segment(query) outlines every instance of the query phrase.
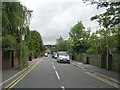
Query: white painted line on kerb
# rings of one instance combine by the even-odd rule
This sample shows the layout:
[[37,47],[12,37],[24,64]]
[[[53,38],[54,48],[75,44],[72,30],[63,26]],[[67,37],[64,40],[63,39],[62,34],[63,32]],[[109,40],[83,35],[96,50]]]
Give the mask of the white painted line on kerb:
[[56,74],[58,79],[60,79],[60,78],[57,71],[55,71]]
[[62,90],[65,90],[64,86],[61,86]]

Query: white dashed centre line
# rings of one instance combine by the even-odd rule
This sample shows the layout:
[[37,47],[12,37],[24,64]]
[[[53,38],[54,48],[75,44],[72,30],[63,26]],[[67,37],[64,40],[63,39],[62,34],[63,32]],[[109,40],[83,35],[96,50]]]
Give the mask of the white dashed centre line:
[[54,67],[54,63],[52,63],[53,68],[55,69],[55,73],[56,73],[58,79],[60,79],[60,77],[57,71],[56,70],[55,65]]
[[64,86],[61,86],[62,90],[65,90]]
[[[54,63],[52,63],[52,65],[55,71],[57,78],[60,79],[60,77],[57,71],[55,65],[54,67]],[[62,90],[65,90],[64,86],[61,86]]]
[[58,79],[60,79],[59,75],[57,71],[55,71],[56,74]]
[[53,67],[56,71],[56,69],[53,63],[52,64]]
[[56,69],[54,65],[53,67],[55,69]]

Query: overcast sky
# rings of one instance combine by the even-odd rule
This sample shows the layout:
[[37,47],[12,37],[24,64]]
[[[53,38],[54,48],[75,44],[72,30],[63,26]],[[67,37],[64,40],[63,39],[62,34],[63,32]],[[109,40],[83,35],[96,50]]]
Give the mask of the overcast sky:
[[57,37],[58,39],[61,35],[64,39],[68,39],[69,35],[70,28],[75,25],[78,21],[82,21],[86,29],[91,27],[93,32],[95,31],[97,26],[98,26],[96,22],[94,21],[90,21],[90,17],[94,16],[95,15],[103,12],[105,10],[101,9],[97,10],[96,7],[97,6],[89,5],[86,6],[86,5],[82,3],[82,0],[18,0],[21,2],[29,9],[34,11],[32,13],[32,18],[30,24],[30,29],[33,30],[37,30],[41,34],[43,41],[44,44],[55,44]]

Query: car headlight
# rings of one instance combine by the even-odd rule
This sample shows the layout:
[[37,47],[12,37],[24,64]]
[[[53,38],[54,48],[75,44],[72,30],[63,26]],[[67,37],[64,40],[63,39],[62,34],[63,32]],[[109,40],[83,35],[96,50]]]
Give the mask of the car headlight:
[[68,55],[67,60],[70,60],[69,56]]

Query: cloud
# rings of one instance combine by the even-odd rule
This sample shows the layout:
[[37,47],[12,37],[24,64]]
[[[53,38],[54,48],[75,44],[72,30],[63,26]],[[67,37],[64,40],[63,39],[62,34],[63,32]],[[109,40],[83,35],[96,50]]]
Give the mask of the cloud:
[[87,28],[91,27],[94,32],[97,25],[95,22],[91,22],[90,20],[90,16],[91,17],[104,11],[104,9],[97,10],[96,7],[97,6],[88,5],[90,6],[85,6],[82,2],[82,0],[35,0],[37,1],[31,0],[18,0],[20,1],[26,6],[30,9],[34,10],[33,11],[33,15],[30,26],[31,30],[37,30],[41,35],[43,39],[44,44],[53,44],[55,43],[57,38],[59,38],[59,36],[61,36],[65,39],[67,39],[69,36],[69,32],[71,27],[75,25],[78,21],[82,21],[85,27]]

